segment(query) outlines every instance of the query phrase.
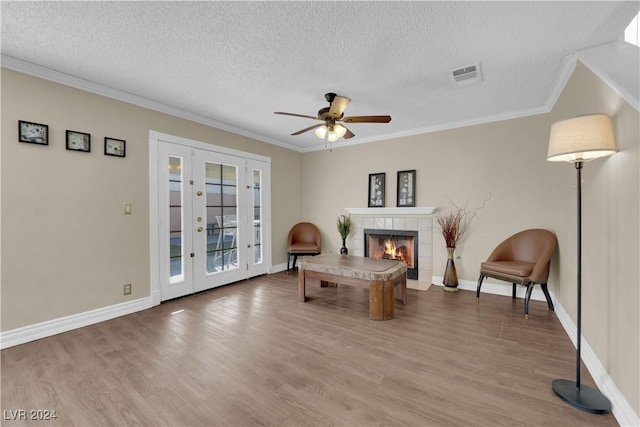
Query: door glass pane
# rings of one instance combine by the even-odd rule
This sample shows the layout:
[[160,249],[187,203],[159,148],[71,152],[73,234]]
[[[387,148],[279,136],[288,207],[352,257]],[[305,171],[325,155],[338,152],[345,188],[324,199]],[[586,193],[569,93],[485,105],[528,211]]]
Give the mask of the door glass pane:
[[205,173],[206,191],[207,195],[206,202],[206,210],[207,237],[206,250],[207,254],[206,271],[209,274],[238,268],[237,215],[237,166],[206,162]]
[[221,169],[219,164],[210,163],[206,163],[205,168],[206,166],[206,183],[211,184],[221,184]]
[[253,244],[254,248],[254,263],[258,264],[262,263],[263,256],[262,249],[262,230],[261,226],[262,222],[262,193],[261,182],[262,178],[260,170],[253,170],[253,177],[252,181],[253,193],[253,211],[254,215],[253,220],[253,225],[254,233],[253,231],[254,240]]
[[169,254],[170,260],[170,283],[177,282],[183,280],[184,274],[184,269],[183,262],[184,256],[182,212],[183,208],[183,193],[182,158],[169,156],[169,241],[170,249]]

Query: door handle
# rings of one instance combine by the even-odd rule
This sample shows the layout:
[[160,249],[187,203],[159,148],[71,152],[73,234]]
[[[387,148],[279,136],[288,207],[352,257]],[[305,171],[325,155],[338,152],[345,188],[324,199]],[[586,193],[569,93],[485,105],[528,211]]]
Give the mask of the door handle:
[[199,190],[199,191],[196,192],[197,196],[202,196],[203,192]]
[[197,227],[197,231],[200,232],[204,231],[203,230],[203,227]]

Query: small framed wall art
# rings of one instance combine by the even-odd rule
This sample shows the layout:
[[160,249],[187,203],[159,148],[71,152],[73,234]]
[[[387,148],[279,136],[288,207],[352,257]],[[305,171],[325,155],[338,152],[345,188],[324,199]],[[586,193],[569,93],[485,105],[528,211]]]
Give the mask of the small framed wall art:
[[76,131],[66,130],[66,149],[75,151],[90,152],[91,150],[91,138],[90,134]]
[[108,137],[104,137],[104,154],[106,155],[120,157],[125,157],[126,153],[125,149],[127,141]]
[[385,173],[376,173],[374,174],[369,174],[368,201],[368,207],[385,207]]
[[49,141],[48,136],[48,125],[25,121],[19,120],[18,133],[19,131],[19,142],[30,143],[45,145],[48,145]]
[[415,199],[416,177],[416,170],[409,170],[405,171],[398,171],[397,180],[397,207],[415,207]]

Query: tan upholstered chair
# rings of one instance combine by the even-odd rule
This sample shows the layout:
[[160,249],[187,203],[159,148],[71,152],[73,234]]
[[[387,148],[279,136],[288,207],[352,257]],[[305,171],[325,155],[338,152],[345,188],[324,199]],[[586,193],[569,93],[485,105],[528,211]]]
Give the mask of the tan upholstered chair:
[[553,311],[554,307],[550,296],[547,287],[551,258],[555,251],[557,244],[556,236],[548,230],[540,229],[529,229],[518,233],[506,239],[496,247],[489,257],[486,262],[481,263],[479,280],[477,286],[477,299],[479,300],[481,286],[485,277],[490,277],[512,283],[512,298],[516,298],[516,284],[522,285],[527,287],[524,306],[525,317],[528,318],[528,307],[531,294],[535,284],[540,284],[548,304],[549,309]]
[[321,239],[319,230],[314,224],[307,222],[302,222],[295,225],[290,231],[288,236],[287,253],[287,272],[289,271],[290,259],[292,255],[294,257],[293,264],[293,268],[295,269],[298,256],[309,255],[317,255],[321,253]]

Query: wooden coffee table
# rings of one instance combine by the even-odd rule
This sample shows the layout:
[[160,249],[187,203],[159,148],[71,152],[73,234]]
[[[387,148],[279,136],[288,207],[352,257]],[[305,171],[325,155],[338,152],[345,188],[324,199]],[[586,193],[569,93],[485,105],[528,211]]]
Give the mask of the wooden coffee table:
[[335,286],[340,284],[365,287],[369,288],[369,299],[370,307],[369,318],[373,320],[388,320],[394,318],[394,298],[399,300],[406,305],[406,275],[407,267],[405,263],[393,260],[386,260],[346,255],[322,255],[303,259],[299,264],[298,278],[299,282],[299,299],[302,303],[306,301],[305,293],[306,279],[320,279],[322,287]]

